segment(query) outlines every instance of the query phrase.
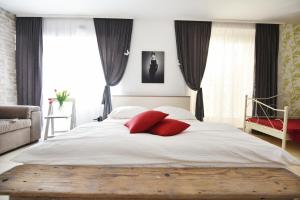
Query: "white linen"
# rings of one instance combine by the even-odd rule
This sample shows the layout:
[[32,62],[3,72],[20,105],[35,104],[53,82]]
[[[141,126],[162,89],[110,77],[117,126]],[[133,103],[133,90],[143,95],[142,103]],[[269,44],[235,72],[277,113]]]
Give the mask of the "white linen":
[[113,110],[108,116],[108,118],[115,119],[129,119],[134,117],[138,114],[139,114],[148,110],[150,110],[145,107],[139,106],[121,106],[114,109]]
[[163,112],[169,114],[167,117],[167,118],[171,118],[181,120],[196,120],[196,117],[189,111],[185,109],[177,107],[169,106],[162,106],[152,109],[154,110]]
[[179,135],[168,137],[164,137],[148,134],[130,134],[127,128],[123,125],[126,120],[106,120],[100,123],[94,123],[83,125],[73,130],[71,133],[51,139],[41,144],[35,146],[22,153],[13,159],[13,161],[28,164],[47,164],[52,165],[56,164],[75,165],[94,165],[117,166],[148,166],[171,167],[284,167],[288,165],[300,165],[299,161],[280,148],[241,131],[229,125],[210,123],[203,123],[196,120],[187,120],[191,125],[188,129]]

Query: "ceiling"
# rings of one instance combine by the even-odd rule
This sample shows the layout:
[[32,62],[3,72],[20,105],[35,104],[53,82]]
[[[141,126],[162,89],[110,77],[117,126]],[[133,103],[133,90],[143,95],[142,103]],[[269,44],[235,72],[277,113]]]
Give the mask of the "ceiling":
[[300,24],[300,0],[0,0],[0,7],[1,7],[19,16],[63,17],[101,17],[124,18],[131,18],[174,19],[197,20],[222,21],[238,22],[239,21],[275,23],[296,23]]

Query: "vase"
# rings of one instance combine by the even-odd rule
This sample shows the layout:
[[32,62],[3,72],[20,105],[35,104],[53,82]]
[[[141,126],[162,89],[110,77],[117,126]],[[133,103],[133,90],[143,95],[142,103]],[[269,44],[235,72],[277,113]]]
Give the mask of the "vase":
[[66,114],[66,106],[64,104],[60,105],[59,103],[58,107],[57,112],[58,115],[62,115]]
[[59,109],[61,109],[63,107],[64,103],[63,101],[58,101],[59,105]]

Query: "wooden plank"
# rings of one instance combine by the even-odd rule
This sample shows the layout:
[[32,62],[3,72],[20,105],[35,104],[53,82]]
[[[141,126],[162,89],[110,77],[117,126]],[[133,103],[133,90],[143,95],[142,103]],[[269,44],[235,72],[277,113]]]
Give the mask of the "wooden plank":
[[20,165],[0,175],[0,194],[9,195],[15,200],[27,200],[31,199],[38,200],[52,200],[107,199],[137,199],[149,199],[153,200],[172,199],[180,200],[183,199],[285,199],[300,198],[300,177],[284,169],[264,168],[115,168],[92,166],[61,166],[39,165]]

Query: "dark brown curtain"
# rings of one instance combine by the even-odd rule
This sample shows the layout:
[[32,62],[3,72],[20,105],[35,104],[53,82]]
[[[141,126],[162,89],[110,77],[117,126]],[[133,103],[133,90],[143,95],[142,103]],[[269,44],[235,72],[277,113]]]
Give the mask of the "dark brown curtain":
[[211,22],[189,21],[175,21],[175,27],[177,50],[177,54],[180,68],[186,83],[191,89],[197,91],[196,104],[196,108],[195,115],[198,120],[203,121],[204,115],[204,110],[202,88],[200,87],[203,75],[205,70],[208,52],[210,38],[211,32]]
[[[279,24],[256,24],[255,49],[255,72],[254,95],[255,98],[267,98],[272,96],[277,95],[277,77],[278,59],[279,37]],[[277,98],[271,98],[273,99],[261,100],[264,104],[277,108]],[[254,103],[253,115],[264,116],[264,113],[260,106],[256,106]],[[264,109],[268,115],[276,115],[270,110]]]
[[132,19],[109,19],[95,18],[94,21],[99,51],[101,59],[104,74],[106,82],[106,85],[104,90],[102,103],[104,104],[103,118],[105,119],[112,109],[111,96],[110,91],[110,87],[118,84],[122,78],[125,71],[129,55],[127,52],[129,52],[130,46],[133,21]]
[[17,95],[18,105],[32,105],[41,106],[42,80],[42,54],[43,50],[42,31],[42,18],[34,17],[16,17],[16,63]]

